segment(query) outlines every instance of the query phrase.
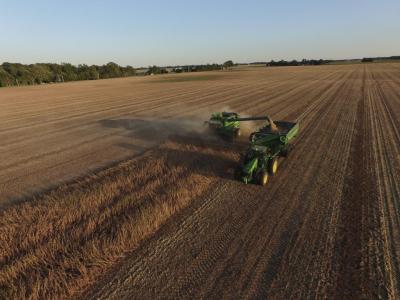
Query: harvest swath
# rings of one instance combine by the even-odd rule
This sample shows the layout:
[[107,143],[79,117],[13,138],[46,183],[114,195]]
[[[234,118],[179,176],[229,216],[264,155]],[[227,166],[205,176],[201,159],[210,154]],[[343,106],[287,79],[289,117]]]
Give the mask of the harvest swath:
[[[383,64],[274,68],[253,68],[224,72],[110,80],[0,90],[0,194],[2,209],[0,213],[0,297],[58,298],[63,297],[104,298],[222,298],[393,298],[400,298],[400,64]],[[295,150],[280,166],[279,171],[266,187],[246,185],[234,180],[234,171],[247,144],[244,140],[233,143],[205,136],[198,124],[207,119],[212,111],[229,110],[252,116],[270,115],[274,120],[300,121],[301,129],[295,141]]]

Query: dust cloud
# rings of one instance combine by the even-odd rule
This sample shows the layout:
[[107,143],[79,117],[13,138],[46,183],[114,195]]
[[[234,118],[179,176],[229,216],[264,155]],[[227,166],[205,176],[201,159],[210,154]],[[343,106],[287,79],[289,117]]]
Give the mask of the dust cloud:
[[[210,118],[211,114],[218,111],[222,112],[225,111],[229,112],[236,111],[227,106],[221,107],[223,108],[213,110],[207,109],[199,111],[196,115],[192,115],[170,118],[131,118],[117,119],[101,120],[100,123],[103,127],[118,129],[123,129],[125,133],[133,138],[138,139],[157,142],[166,139],[171,136],[175,135],[188,136],[198,135],[207,138],[216,138],[215,133],[209,130],[207,122]],[[244,121],[239,123],[242,137],[248,137],[251,133],[256,131],[265,124],[265,121]],[[242,114],[239,112],[240,117],[251,117],[250,115]]]
[[144,118],[139,119],[133,118],[102,120],[99,122],[103,127],[122,130],[123,135],[131,137],[136,140],[139,140],[151,142],[160,142],[173,135],[200,135],[204,136],[208,135],[208,126],[204,123],[204,119],[197,117],[170,118],[166,119]]

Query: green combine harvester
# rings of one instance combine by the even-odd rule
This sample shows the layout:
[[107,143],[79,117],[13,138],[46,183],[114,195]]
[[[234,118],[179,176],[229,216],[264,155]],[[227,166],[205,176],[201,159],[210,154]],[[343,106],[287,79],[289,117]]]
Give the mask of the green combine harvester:
[[205,123],[208,123],[210,129],[215,132],[219,135],[225,138],[233,139],[238,137],[241,135],[240,126],[238,119],[239,118],[239,114],[232,112],[215,112],[217,113],[212,113],[211,118]]
[[245,121],[253,121],[264,120],[269,121],[269,116],[255,117],[240,117],[238,113],[232,112],[217,112],[212,114],[210,119],[206,122],[211,130],[215,132],[222,137],[227,138],[232,140],[241,136],[240,126],[240,122]]
[[269,180],[269,176],[273,176],[277,173],[279,157],[287,157],[292,147],[291,143],[298,133],[299,129],[299,124],[285,121],[279,121],[273,122],[270,120],[266,125],[250,135],[250,140],[251,144],[242,159],[240,164],[235,171],[235,178],[245,183],[255,183],[265,186]]

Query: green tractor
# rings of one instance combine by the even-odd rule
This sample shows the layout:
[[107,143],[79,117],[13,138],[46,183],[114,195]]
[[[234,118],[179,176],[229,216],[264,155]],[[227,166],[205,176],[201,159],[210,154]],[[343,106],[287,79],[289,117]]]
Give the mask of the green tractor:
[[250,135],[250,140],[251,144],[242,159],[240,164],[235,171],[235,177],[246,184],[249,183],[256,183],[264,186],[269,182],[269,176],[276,175],[278,168],[278,161],[279,157],[286,157],[289,153],[292,147],[291,142],[296,136],[299,130],[299,125],[295,123],[283,121],[272,122],[269,118],[269,122],[265,126]]

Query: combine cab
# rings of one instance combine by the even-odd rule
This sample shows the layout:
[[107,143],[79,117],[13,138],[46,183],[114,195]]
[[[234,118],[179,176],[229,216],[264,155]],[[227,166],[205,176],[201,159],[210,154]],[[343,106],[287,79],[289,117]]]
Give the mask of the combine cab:
[[287,156],[292,147],[290,142],[295,138],[299,130],[298,124],[284,121],[277,121],[275,122],[269,121],[269,123],[258,131],[251,134],[250,139],[251,144],[249,148],[246,152],[240,164],[235,171],[235,178],[245,183],[257,183],[263,186],[267,184],[270,176],[276,174],[278,167],[278,158]]

